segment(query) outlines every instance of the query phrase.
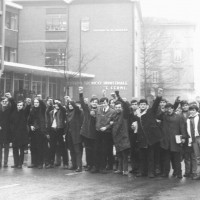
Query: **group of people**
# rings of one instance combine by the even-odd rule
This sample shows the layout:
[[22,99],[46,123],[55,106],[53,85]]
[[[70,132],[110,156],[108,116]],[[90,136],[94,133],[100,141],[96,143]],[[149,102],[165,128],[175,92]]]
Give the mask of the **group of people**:
[[[195,102],[189,103],[184,100],[177,99],[174,104],[169,103],[162,96],[163,91],[159,88],[155,100],[150,108],[146,99],[128,101],[120,96],[119,90],[112,93],[109,100],[105,95],[99,99],[94,95],[90,100],[84,98],[83,87],[79,87],[79,101],[75,102],[68,96],[64,96],[64,103],[59,99],[54,99],[50,97],[43,101],[41,95],[37,95],[33,100],[27,97],[25,101],[15,102],[10,93],[6,93],[1,99],[0,120],[0,167],[8,167],[8,159],[10,143],[12,143],[14,163],[13,168],[22,168],[24,160],[24,153],[30,145],[31,159],[31,164],[28,168],[53,168],[62,164],[65,169],[74,170],[77,172],[82,172],[82,164],[83,148],[85,148],[86,158],[86,163],[85,170],[95,173],[106,173],[110,170],[114,170],[114,173],[126,175],[133,172],[137,177],[146,176],[152,178],[159,176],[167,178],[172,167],[173,171],[173,177],[182,178],[182,168],[181,163],[183,159],[185,163],[185,177],[190,177],[195,180],[200,179],[200,134],[199,109]],[[128,166],[129,158],[131,163],[131,171]],[[70,153],[70,159],[69,161],[68,150]]]

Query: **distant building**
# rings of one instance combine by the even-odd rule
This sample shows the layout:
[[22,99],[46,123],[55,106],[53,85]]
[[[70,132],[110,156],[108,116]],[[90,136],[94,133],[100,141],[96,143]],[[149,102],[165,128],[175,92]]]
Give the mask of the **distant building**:
[[[190,23],[186,22],[168,21],[163,19],[154,19],[148,18],[144,20],[144,34],[147,39],[148,37],[148,43],[150,51],[147,52],[146,59],[148,55],[148,63],[150,63],[146,70],[147,75],[146,78],[146,89],[149,96],[154,95],[158,87],[162,87],[164,90],[164,95],[169,101],[173,102],[177,96],[181,96],[181,99],[191,99],[194,94],[194,48],[195,28],[196,28],[195,24]],[[144,78],[141,82],[141,92],[144,96]],[[141,71],[143,77],[144,73],[144,62]]]
[[[10,21],[6,22],[5,72],[1,80],[1,91],[11,91],[17,93],[23,92],[33,94],[41,93],[45,97],[50,96],[57,97],[61,97],[65,94],[66,86],[70,95],[77,99],[78,97],[78,87],[81,83],[84,87],[85,96],[90,97],[93,95],[101,96],[102,90],[107,90],[107,95],[116,90],[120,90],[121,94],[129,99],[140,95],[139,55],[142,18],[140,5],[138,1],[124,0],[76,0],[72,1],[56,0],[15,0],[16,5],[12,7],[7,4],[7,20],[10,16]],[[65,77],[63,71],[67,72]]]

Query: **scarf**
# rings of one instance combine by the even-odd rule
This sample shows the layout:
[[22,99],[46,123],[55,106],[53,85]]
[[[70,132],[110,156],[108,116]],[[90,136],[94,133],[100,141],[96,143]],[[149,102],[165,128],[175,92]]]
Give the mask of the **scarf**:
[[[193,137],[195,137],[199,136],[198,128],[199,118],[199,114],[197,113],[193,116],[189,116],[189,119],[187,119],[187,130],[189,137],[189,142],[188,140],[190,147],[192,142]],[[193,128],[191,124],[191,123],[193,123]]]

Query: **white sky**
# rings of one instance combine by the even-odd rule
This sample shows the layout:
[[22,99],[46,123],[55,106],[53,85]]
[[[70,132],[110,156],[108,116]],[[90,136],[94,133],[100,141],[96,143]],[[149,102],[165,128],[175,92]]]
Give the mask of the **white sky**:
[[200,22],[200,0],[140,0],[142,9],[142,14],[145,18],[147,16],[162,17],[172,19],[182,19],[196,22]]

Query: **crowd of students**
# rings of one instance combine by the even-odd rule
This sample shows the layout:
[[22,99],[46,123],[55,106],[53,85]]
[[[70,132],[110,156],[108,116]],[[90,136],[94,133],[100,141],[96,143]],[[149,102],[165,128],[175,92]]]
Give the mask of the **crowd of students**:
[[[65,96],[63,104],[60,99],[53,99],[49,97],[43,102],[41,95],[37,95],[33,100],[27,97],[25,101],[15,102],[10,93],[6,93],[1,99],[0,120],[0,167],[8,167],[9,144],[12,143],[14,163],[13,168],[22,168],[24,160],[24,153],[30,145],[31,159],[31,164],[28,168],[53,168],[60,165],[62,160],[63,168],[79,172],[83,171],[82,162],[83,148],[85,148],[86,156],[86,163],[85,170],[94,173],[106,173],[110,170],[114,170],[114,173],[126,175],[133,172],[137,177],[146,176],[153,178],[158,175],[164,178],[168,178],[171,167],[173,170],[173,177],[182,178],[182,168],[181,163],[183,159],[185,163],[185,177],[190,177],[194,180],[200,179],[200,127],[198,107],[195,102],[191,104],[184,100],[180,101],[179,97],[174,104],[169,103],[162,96],[163,91],[160,88],[151,108],[146,99],[128,101],[120,96],[119,91],[112,92],[110,101],[105,95],[101,98],[93,97],[88,102],[88,98],[84,98],[83,87],[79,87],[79,102],[74,102],[69,96]],[[131,169],[129,172],[128,162],[130,157]],[[68,150],[70,153],[70,159],[69,161]]]

